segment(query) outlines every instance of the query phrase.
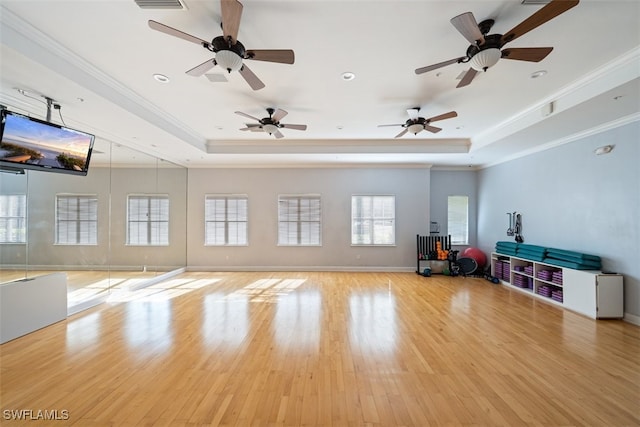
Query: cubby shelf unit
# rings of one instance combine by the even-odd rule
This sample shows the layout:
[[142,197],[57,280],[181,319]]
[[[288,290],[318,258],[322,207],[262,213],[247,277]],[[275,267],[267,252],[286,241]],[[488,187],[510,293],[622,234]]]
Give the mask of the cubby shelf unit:
[[600,271],[570,269],[514,256],[500,254],[494,252],[491,256],[491,270],[493,275],[500,279],[501,284],[552,304],[578,312],[592,318],[622,318],[624,315],[623,276],[619,274],[605,274]]

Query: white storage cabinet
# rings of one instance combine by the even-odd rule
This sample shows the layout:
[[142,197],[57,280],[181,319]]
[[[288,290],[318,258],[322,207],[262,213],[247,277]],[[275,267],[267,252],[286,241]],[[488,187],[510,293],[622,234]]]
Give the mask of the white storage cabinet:
[[623,287],[623,276],[619,274],[603,274],[599,272],[568,269],[563,269],[564,282],[564,295],[566,307],[572,310],[583,314],[593,318],[622,318],[624,314]]
[[575,270],[513,256],[492,253],[491,260],[492,273],[501,279],[501,284],[525,293],[542,300],[571,310],[593,318],[622,318],[624,314],[624,299],[623,276],[619,274],[605,274],[600,271]]

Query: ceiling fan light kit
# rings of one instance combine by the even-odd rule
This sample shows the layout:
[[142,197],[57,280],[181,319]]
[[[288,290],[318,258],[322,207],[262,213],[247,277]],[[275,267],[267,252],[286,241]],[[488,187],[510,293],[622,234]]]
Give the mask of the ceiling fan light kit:
[[221,50],[216,53],[215,62],[219,65],[229,73],[233,71],[238,71],[242,66],[242,59],[239,55],[234,52],[230,50]]
[[410,125],[407,128],[409,132],[414,134],[415,135],[423,130],[424,130],[424,125],[419,123],[414,123]]
[[485,71],[489,68],[496,64],[501,57],[501,51],[497,48],[489,48],[480,51],[473,56],[470,61],[471,67],[478,71]]
[[272,124],[265,124],[262,129],[270,135],[273,135],[277,130],[278,132],[278,128],[276,125]]

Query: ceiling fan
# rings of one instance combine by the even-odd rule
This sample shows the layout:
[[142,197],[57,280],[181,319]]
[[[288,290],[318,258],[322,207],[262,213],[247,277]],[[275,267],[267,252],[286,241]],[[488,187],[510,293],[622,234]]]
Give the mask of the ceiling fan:
[[280,109],[267,108],[266,110],[270,117],[260,119],[239,111],[234,113],[259,122],[256,124],[247,124],[246,128],[241,128],[242,131],[266,132],[271,135],[273,135],[277,138],[283,138],[284,136],[279,129],[284,128],[298,130],[306,130],[308,125],[292,124],[288,124],[280,123],[280,120],[285,117],[288,113],[287,111]]
[[503,46],[530,31],[565,12],[578,4],[580,0],[552,0],[542,8],[509,31],[504,34],[488,34],[494,23],[494,19],[487,19],[478,24],[470,11],[454,17],[450,20],[454,27],[471,43],[465,55],[460,57],[428,66],[416,69],[415,73],[420,74],[440,68],[455,63],[465,63],[470,62],[471,66],[462,78],[457,87],[464,87],[471,83],[477,73],[486,70],[497,63],[500,58],[536,62],[543,60],[553,49],[553,47],[515,48],[508,48],[501,51]]
[[415,135],[423,130],[426,130],[433,133],[439,132],[443,129],[433,126],[431,126],[430,123],[441,120],[457,117],[457,112],[453,111],[432,117],[426,119],[418,116],[420,108],[416,107],[417,108],[407,109],[407,111],[409,118],[404,124],[400,124],[378,125],[378,127],[400,126],[404,128],[404,130],[394,137],[397,138],[404,136],[408,132],[412,133]]
[[191,35],[153,20],[148,21],[149,27],[153,29],[200,45],[209,51],[215,53],[215,57],[187,71],[189,75],[198,77],[218,65],[229,72],[238,71],[254,91],[265,87],[264,83],[242,62],[246,59],[289,64],[294,64],[294,50],[247,50],[241,42],[237,39],[243,6],[238,0],[221,0],[222,29],[224,35],[216,37],[210,42]]

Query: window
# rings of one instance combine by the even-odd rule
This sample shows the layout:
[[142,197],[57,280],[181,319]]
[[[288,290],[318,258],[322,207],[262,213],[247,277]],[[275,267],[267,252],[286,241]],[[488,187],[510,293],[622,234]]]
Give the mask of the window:
[[353,195],[352,200],[351,221],[352,225],[351,230],[351,239],[352,245],[395,245],[395,196],[371,195],[373,196],[357,195]]
[[98,203],[97,196],[93,195],[58,195],[56,198],[56,217],[55,240],[56,244],[65,245],[97,245],[97,207]]
[[26,195],[22,194],[14,195],[0,195],[0,243],[26,243]]
[[247,232],[248,199],[245,195],[207,195],[205,198],[205,245],[248,245]]
[[448,205],[447,227],[448,233],[451,237],[451,244],[458,245],[468,245],[468,196],[448,196]]
[[154,246],[169,245],[169,199],[167,195],[129,195],[127,205],[127,245]]
[[278,197],[278,245],[293,245],[308,246],[321,245],[321,203],[320,195],[290,195]]

